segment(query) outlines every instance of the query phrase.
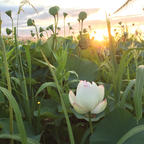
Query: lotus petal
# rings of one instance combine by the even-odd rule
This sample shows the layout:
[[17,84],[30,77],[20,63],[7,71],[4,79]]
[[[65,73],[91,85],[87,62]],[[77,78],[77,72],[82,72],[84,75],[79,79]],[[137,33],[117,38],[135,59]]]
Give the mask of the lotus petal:
[[99,102],[103,101],[104,97],[104,87],[105,86],[102,85],[98,86],[99,96]]
[[95,108],[95,107],[99,102],[99,97],[98,99],[99,92],[97,86],[88,82],[84,81],[80,81],[80,82],[77,89],[76,98],[76,102],[77,104],[83,106],[81,107],[85,107],[85,109],[88,109],[90,111]]
[[103,112],[107,105],[107,100],[105,98],[105,100],[98,104],[95,108],[96,109],[94,109],[90,112],[93,114],[97,114],[102,112],[102,110]]

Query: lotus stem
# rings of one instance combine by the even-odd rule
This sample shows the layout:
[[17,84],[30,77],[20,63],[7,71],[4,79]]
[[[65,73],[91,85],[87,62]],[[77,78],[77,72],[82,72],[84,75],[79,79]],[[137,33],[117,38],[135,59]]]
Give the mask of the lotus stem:
[[91,113],[89,112],[88,116],[89,114],[89,120],[90,132],[92,136],[93,133],[93,128],[91,118]]
[[39,39],[39,37],[38,30],[36,25],[34,25],[36,32],[37,39]]
[[0,36],[1,34],[1,27],[2,23],[1,16],[1,12],[0,15]]

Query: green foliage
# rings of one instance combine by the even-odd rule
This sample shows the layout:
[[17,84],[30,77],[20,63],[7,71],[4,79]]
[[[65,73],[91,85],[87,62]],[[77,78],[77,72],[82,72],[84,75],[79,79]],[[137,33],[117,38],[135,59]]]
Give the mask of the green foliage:
[[144,82],[144,65],[139,65],[141,66],[138,66],[136,74],[136,81],[134,93],[134,101],[136,116],[137,120],[140,120],[142,117],[142,98],[143,94]]
[[99,70],[96,64],[88,60],[80,59],[79,57],[75,56],[69,56],[67,62],[66,69],[69,71],[76,71],[76,72],[78,75],[80,80],[95,81],[97,80],[99,75],[98,70]]
[[[5,134],[0,134],[0,139],[11,139],[21,142],[21,139],[19,135],[15,135]],[[38,144],[40,143],[30,138],[27,138],[27,144]]]
[[[143,136],[144,132],[143,123],[144,125],[143,112],[143,99],[144,93],[143,89],[144,83],[144,70],[143,66],[144,60],[143,58],[144,54],[144,41],[141,39],[138,40],[134,35],[130,37],[127,26],[120,22],[118,26],[119,33],[115,36],[111,36],[111,28],[110,19],[106,18],[109,37],[109,42],[107,38],[102,42],[100,42],[90,39],[88,29],[83,28],[83,23],[87,16],[86,12],[80,12],[78,18],[80,34],[76,38],[75,35],[70,35],[71,30],[73,29],[70,23],[68,23],[69,32],[69,36],[65,36],[65,20],[68,14],[64,12],[63,14],[64,20],[64,37],[58,35],[60,28],[58,25],[58,20],[59,6],[54,6],[49,9],[49,13],[54,17],[54,24],[47,26],[46,29],[41,27],[37,27],[34,19],[28,19],[27,26],[33,26],[36,30],[31,32],[31,37],[37,37],[37,41],[33,41],[29,40],[24,42],[17,39],[16,28],[15,31],[15,41],[13,38],[13,27],[12,12],[7,10],[6,14],[12,19],[12,29],[6,29],[8,35],[12,34],[12,37],[7,37],[3,36],[4,43],[0,43],[0,106],[1,110],[0,117],[0,137],[5,143],[6,139],[12,139],[19,142],[31,144],[48,143],[52,144],[56,143],[61,144],[71,143],[82,144],[123,144],[142,144],[144,140]],[[108,102],[107,108],[103,113],[96,115],[92,115],[91,121],[92,120],[94,127],[94,132],[91,136],[89,128],[87,123],[88,119],[88,115],[81,115],[77,113],[71,108],[68,95],[71,88],[75,93],[77,85],[80,80],[94,81],[98,83],[98,85],[104,85],[105,89],[105,96]],[[10,120],[8,115],[9,111],[8,105],[9,101],[14,111],[15,117],[13,126],[14,130],[13,134],[9,135],[9,124]],[[6,70],[4,66],[7,62],[7,70],[9,73],[9,86],[11,86],[11,92],[6,89],[8,85],[6,79]],[[20,4],[18,15],[26,3],[33,7],[29,1],[23,0]],[[42,37],[47,34],[48,39],[43,41]],[[5,54],[3,57],[3,48],[5,42]]]
[[[141,125],[137,126],[128,131],[117,143],[118,144],[122,144],[126,141],[133,136],[137,135],[139,133],[144,131],[144,125]],[[137,143],[142,143],[142,140],[139,142]]]
[[40,110],[36,110],[34,113],[34,116],[38,117],[39,116],[44,119],[45,118],[54,119],[59,118],[60,114],[58,112],[58,104],[53,100],[42,100],[41,104],[40,105]]
[[[106,143],[116,144],[123,135],[132,128],[136,126],[137,124],[137,123],[133,116],[127,111],[123,109],[117,108],[103,119],[102,121],[97,124],[96,125],[96,129],[95,127],[94,133],[90,138],[90,144],[108,144]],[[136,140],[135,143],[137,143]]]
[[13,109],[15,113],[17,124],[21,139],[22,144],[27,144],[27,139],[25,130],[21,114],[19,107],[15,99],[11,93],[6,89],[2,87],[0,87],[0,91],[5,95]]

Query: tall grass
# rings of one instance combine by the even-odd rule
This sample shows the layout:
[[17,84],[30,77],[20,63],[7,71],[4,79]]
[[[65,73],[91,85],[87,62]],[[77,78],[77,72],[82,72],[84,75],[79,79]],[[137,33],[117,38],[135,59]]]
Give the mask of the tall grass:
[[[23,96],[21,100],[21,104],[23,104],[23,107],[26,114],[26,116],[30,123],[31,123],[31,113],[30,104],[28,92],[26,80],[25,74],[22,61],[21,51],[18,47],[16,32],[16,28],[14,28],[15,40],[16,55],[18,70],[18,76],[20,77],[18,77],[20,81],[20,85],[22,93],[22,97]],[[30,72],[31,74],[30,64],[31,66],[30,62],[29,60],[29,73],[31,77],[31,75]],[[29,56],[26,57],[29,58]]]
[[[6,89],[2,87],[0,87],[0,91],[5,95],[8,100],[11,107],[14,111],[16,118],[18,130],[20,134],[21,140],[20,140],[22,144],[27,144],[27,138],[25,129],[22,118],[20,110],[18,105],[15,99],[9,90]],[[12,133],[11,134],[12,136]]]
[[61,86],[60,88],[60,85],[58,81],[55,73],[52,67],[51,66],[50,62],[48,60],[42,50],[41,49],[41,53],[44,59],[47,63],[52,75],[56,85],[58,92],[60,96],[61,103],[62,107],[65,117],[66,121],[69,134],[70,142],[71,144],[75,144],[74,138],[71,125],[68,114],[67,112],[65,103],[63,97],[63,91]]
[[134,101],[136,116],[137,120],[140,120],[142,117],[142,110],[143,112],[142,104],[143,100],[142,98],[143,94],[144,82],[144,65],[140,65],[137,69],[136,76],[136,80],[134,94]]
[[[5,71],[5,76],[7,83],[7,87],[11,95],[12,92],[11,81],[10,79],[9,68],[6,55],[6,51],[4,43],[2,38],[0,34],[0,50],[2,51],[3,57],[3,63]],[[9,102],[9,106],[10,120],[10,134],[13,134],[13,110],[11,105]],[[13,144],[13,140],[11,140],[11,144]]]

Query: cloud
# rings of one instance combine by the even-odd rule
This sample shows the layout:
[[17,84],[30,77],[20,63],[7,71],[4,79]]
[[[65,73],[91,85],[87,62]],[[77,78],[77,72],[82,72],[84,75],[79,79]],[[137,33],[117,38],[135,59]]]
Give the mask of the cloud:
[[[28,27],[27,24],[27,20],[30,18],[34,19],[36,23],[36,24],[39,28],[41,26],[45,28],[46,27],[51,24],[53,24],[53,18],[49,13],[49,7],[41,7],[43,6],[36,7],[36,8],[38,12],[37,14],[31,7],[27,5],[28,6],[24,6],[24,12],[21,12],[19,19],[19,35],[30,35],[30,30],[34,28],[30,27]],[[97,13],[99,10],[99,8],[80,9],[70,9],[62,8],[64,9],[60,9],[59,16],[59,25],[62,29],[63,27],[63,12],[67,12],[68,14],[68,16],[66,20],[66,23],[70,22],[75,31],[78,31],[78,23],[77,18],[78,20],[78,14],[82,11],[83,11],[87,12],[88,16]],[[16,27],[18,6],[2,4],[1,6],[0,4],[0,9],[2,17],[2,31],[5,35],[5,30],[7,27],[11,28],[11,21],[9,17],[7,15],[6,17],[5,11],[10,10],[12,10],[12,15],[14,19],[14,23]],[[130,22],[134,22],[137,21],[142,22],[142,21],[144,17],[142,16],[134,16],[132,15],[128,17],[117,17],[113,18],[112,23],[113,24],[115,24],[119,22],[120,21]],[[86,20],[84,23],[85,27],[88,27],[88,25],[92,25],[93,28],[103,28],[107,25],[105,25],[105,21],[99,20],[94,20],[95,18],[94,16],[93,20],[87,19]],[[7,0],[3,0],[1,1],[5,1]],[[68,30],[68,27],[67,28]]]

